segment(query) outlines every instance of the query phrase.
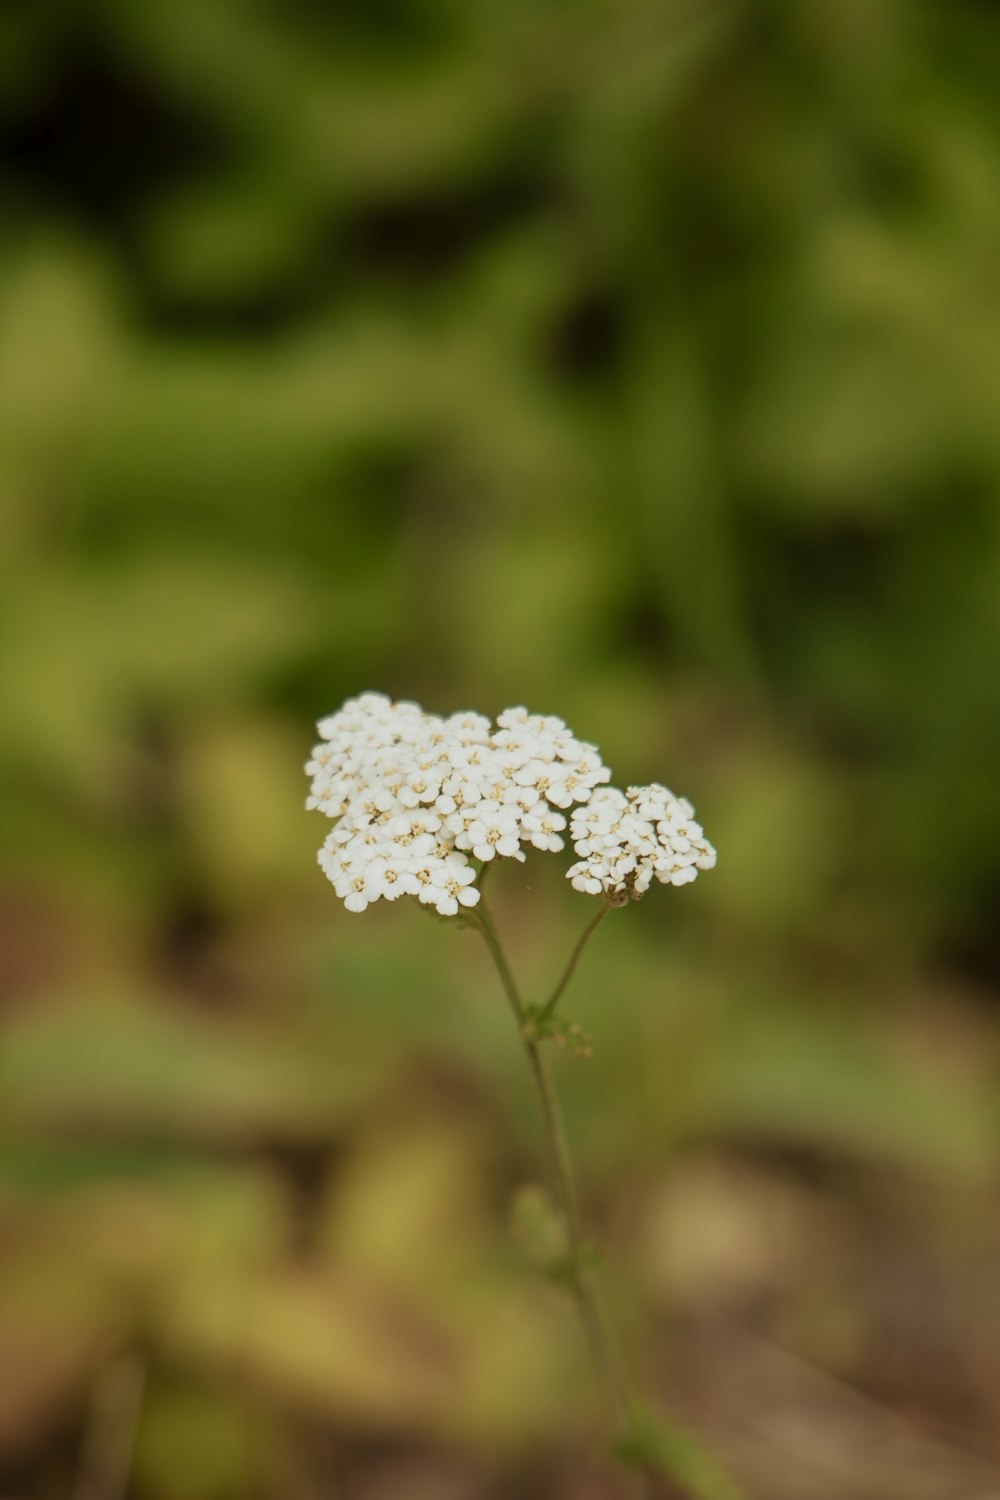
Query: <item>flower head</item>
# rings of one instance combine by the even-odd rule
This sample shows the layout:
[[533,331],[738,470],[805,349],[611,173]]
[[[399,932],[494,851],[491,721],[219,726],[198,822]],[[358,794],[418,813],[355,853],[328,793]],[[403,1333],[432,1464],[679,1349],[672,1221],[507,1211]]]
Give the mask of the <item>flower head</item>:
[[318,723],[320,740],[305,768],[312,781],[307,804],[335,821],[319,855],[319,863],[350,911],[364,911],[373,901],[411,894],[448,916],[479,901],[471,859],[487,863],[497,858],[525,859],[524,848],[561,849],[565,817],[558,811],[586,803],[595,787],[611,778],[595,746],[577,740],[560,718],[532,714],[523,706],[503,710],[495,724],[476,712],[462,712],[443,719],[410,702],[395,702],[378,693],[364,693]]
[[694,817],[694,807],[659,783],[621,790],[605,785],[611,778],[595,745],[577,740],[561,718],[533,714],[521,706],[505,709],[493,724],[477,712],[462,712],[446,718],[428,713],[415,703],[366,692],[319,722],[320,741],[306,766],[311,782],[307,806],[324,812],[334,824],[319,854],[319,862],[348,910],[360,912],[375,901],[410,894],[448,916],[477,904],[473,858],[485,865],[498,858],[525,859],[525,848],[561,851],[566,824],[579,860],[566,873],[575,889],[620,903],[643,895],[654,880],[679,887],[715,865],[716,854]]

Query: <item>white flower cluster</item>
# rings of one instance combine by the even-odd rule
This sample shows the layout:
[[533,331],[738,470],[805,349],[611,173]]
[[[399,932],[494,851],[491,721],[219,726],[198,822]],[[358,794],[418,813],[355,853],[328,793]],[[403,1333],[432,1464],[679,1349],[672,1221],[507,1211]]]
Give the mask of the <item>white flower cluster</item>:
[[485,864],[498,856],[523,860],[525,847],[559,852],[570,812],[570,836],[579,859],[566,873],[574,888],[618,904],[643,896],[654,880],[679,887],[715,865],[716,853],[693,816],[692,804],[658,784],[621,791],[603,784],[611,778],[595,746],[576,739],[561,719],[530,714],[522,707],[506,709],[493,724],[477,712],[442,717],[427,713],[418,705],[366,692],[318,724],[321,739],[305,769],[312,779],[308,803],[335,821],[319,855],[319,863],[349,910],[359,912],[376,900],[412,895],[447,916],[479,902],[472,858]]
[[677,887],[695,880],[699,871],[711,869],[716,864],[716,852],[693,817],[693,805],[658,783],[642,787],[631,787],[624,793],[608,786],[596,790],[585,806],[574,809],[569,830],[576,852],[582,858],[566,872],[575,889],[595,895],[602,895],[616,903],[643,896],[654,879]]
[[525,846],[558,852],[567,820],[561,810],[588,801],[594,788],[611,777],[594,746],[577,740],[561,719],[529,714],[525,708],[506,709],[494,725],[477,713],[462,713],[446,718],[427,713],[417,705],[366,692],[318,724],[321,739],[305,769],[312,779],[307,807],[318,809],[336,821],[319,854],[319,863],[349,910],[359,912],[375,901],[410,894],[448,916],[479,901],[471,858],[486,862],[500,856],[523,860]]

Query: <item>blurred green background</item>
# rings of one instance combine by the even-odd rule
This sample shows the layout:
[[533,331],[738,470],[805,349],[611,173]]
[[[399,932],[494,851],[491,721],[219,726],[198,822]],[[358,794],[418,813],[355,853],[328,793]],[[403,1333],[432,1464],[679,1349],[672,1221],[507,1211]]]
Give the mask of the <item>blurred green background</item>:
[[[364,687],[418,699],[439,712],[527,703],[600,744],[620,783],[661,778],[695,801],[721,864],[689,890],[661,890],[604,924],[566,1004],[594,1038],[594,1061],[553,1060],[636,1381],[699,1430],[759,1500],[982,1500],[1000,1495],[1000,1152],[997,1132],[1000,689],[1000,16],[984,3],[631,0],[282,0],[9,0],[0,13],[0,514],[3,650],[0,1116],[0,1488],[6,1500],[543,1500],[617,1496],[571,1309],[526,1268],[508,1224],[512,1199],[540,1170],[536,1109],[499,989],[473,937],[399,907],[347,915],[314,865],[326,821],[302,810],[313,720]],[[541,857],[496,878],[500,917],[526,981],[542,990],[593,908]]]

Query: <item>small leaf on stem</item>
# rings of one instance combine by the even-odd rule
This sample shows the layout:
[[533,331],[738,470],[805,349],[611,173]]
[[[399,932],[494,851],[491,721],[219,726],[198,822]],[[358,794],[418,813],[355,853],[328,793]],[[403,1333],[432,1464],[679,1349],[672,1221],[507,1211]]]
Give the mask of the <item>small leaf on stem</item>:
[[536,1006],[525,1007],[525,1018],[523,1033],[526,1041],[533,1043],[552,1041],[559,1047],[566,1048],[575,1056],[589,1060],[592,1055],[591,1038],[577,1023],[546,1013],[544,1008]]
[[537,1185],[526,1185],[518,1190],[513,1201],[510,1218],[512,1237],[525,1259],[533,1268],[547,1275],[555,1263],[566,1258],[567,1249],[565,1229],[547,1194]]

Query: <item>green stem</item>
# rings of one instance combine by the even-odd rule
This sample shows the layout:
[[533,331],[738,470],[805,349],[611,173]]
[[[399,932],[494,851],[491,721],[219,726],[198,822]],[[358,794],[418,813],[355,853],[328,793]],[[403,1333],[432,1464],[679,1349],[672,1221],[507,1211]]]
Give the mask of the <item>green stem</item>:
[[[539,1097],[559,1204],[564,1218],[571,1271],[571,1286],[590,1354],[608,1407],[613,1429],[626,1432],[632,1424],[631,1405],[620,1367],[620,1361],[603,1313],[593,1278],[585,1263],[583,1233],[576,1190],[563,1127],[547,1064],[538,1042],[525,1031],[525,1008],[488,908],[482,899],[472,913],[490,951],[515,1019]],[[582,938],[555,998],[562,992],[585,940],[597,924],[602,910]]]
[[562,975],[550,997],[540,1012],[539,1019],[544,1021],[551,1017],[560,998],[571,980],[582,952],[591,936],[611,908],[609,903],[604,902],[583,931],[572,952]]
[[485,901],[483,894],[477,905],[469,910],[468,915],[478,926],[486,942],[499,974],[504,993],[510,1005],[523,1038],[522,1030],[525,1017],[524,1008],[514,979]]

